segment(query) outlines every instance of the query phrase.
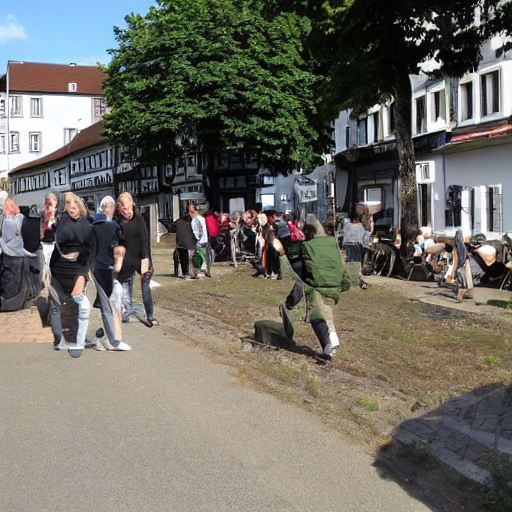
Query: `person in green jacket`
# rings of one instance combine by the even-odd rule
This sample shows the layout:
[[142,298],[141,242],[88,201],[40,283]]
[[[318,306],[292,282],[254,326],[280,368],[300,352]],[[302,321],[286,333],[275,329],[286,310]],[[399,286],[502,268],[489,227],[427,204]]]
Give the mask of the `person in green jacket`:
[[294,309],[305,295],[306,301],[306,322],[310,323],[321,345],[323,353],[327,356],[333,358],[339,346],[339,339],[334,326],[332,304],[337,304],[341,293],[350,288],[350,280],[344,265],[335,237],[327,236],[322,225],[314,215],[310,213],[307,217],[303,230],[306,240],[301,246],[300,252],[301,268],[296,268],[297,276],[295,284],[282,307],[288,310]]

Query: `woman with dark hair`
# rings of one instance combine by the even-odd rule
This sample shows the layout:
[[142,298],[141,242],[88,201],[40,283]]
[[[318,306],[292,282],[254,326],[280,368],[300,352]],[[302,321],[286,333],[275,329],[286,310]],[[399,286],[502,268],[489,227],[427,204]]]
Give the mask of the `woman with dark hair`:
[[54,228],[55,234],[55,247],[50,262],[50,268],[52,276],[50,289],[51,299],[51,324],[54,337],[54,345],[57,350],[68,350],[71,357],[80,357],[84,348],[90,312],[90,303],[85,293],[85,289],[94,251],[94,236],[92,228],[86,217],[87,211],[81,199],[71,192],[67,192],[64,197],[64,212],[61,218]]
[[340,251],[335,237],[327,236],[322,225],[314,215],[310,214],[307,218],[303,230],[306,240],[301,244],[300,255],[302,263],[300,274],[296,276],[296,283],[281,308],[281,316],[287,315],[286,310],[293,310],[305,295],[306,301],[306,321],[310,323],[321,345],[323,353],[331,359],[336,353],[339,345],[339,339],[335,329],[332,308],[329,303],[338,304],[340,293],[350,289],[350,280],[344,266]]
[[0,287],[0,311],[16,311],[24,308],[27,301],[36,297],[41,289],[37,264],[36,254],[28,251],[24,248],[23,231],[23,225],[25,218],[20,212],[19,208],[13,199],[7,198],[4,203],[0,242],[0,251],[2,255],[2,267]]

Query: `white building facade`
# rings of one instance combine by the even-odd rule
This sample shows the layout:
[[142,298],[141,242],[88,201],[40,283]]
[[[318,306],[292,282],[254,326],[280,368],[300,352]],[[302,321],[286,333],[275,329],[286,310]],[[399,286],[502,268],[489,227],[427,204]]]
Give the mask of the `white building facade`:
[[[411,131],[415,148],[419,227],[432,232],[452,236],[457,228],[462,228],[466,235],[482,233],[489,238],[499,238],[503,232],[512,232],[512,51],[506,37],[495,37],[482,47],[483,58],[478,69],[459,78],[430,79],[426,74],[411,76],[412,98]],[[335,123],[337,178],[337,198],[351,196],[353,202],[380,203],[375,216],[386,220],[381,223],[387,228],[398,225],[400,217],[398,166],[394,126],[393,103],[375,106],[357,119],[351,119],[349,110],[340,113]],[[343,206],[343,199],[338,205]]]
[[0,178],[6,177],[9,171],[26,163],[38,159],[55,151],[69,142],[82,130],[101,119],[106,107],[101,85],[105,76],[97,67],[87,66],[47,64],[9,61],[5,78],[5,92],[2,97],[3,103],[2,118],[0,124]]

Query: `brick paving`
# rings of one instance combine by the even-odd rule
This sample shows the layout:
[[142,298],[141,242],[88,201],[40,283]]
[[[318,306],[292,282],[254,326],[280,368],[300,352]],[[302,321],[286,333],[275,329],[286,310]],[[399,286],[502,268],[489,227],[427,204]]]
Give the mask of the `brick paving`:
[[43,328],[38,311],[34,306],[33,308],[21,310],[16,312],[0,312],[0,343],[52,343],[53,339],[50,327]]

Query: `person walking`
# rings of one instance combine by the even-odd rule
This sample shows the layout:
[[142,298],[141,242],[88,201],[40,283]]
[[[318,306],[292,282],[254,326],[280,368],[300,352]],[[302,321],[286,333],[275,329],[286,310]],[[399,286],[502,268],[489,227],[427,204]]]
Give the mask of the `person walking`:
[[[95,214],[92,226],[95,237],[94,270],[93,272],[96,283],[99,288],[94,306],[100,309],[103,324],[105,328],[97,328],[94,342],[97,350],[130,350],[129,346],[122,342],[122,286],[117,279],[117,273],[121,267],[125,252],[125,248],[120,245],[122,230],[117,221],[113,219],[116,207],[115,200],[110,196],[105,196],[100,203],[101,212]],[[110,299],[111,303],[106,299]]]
[[208,236],[208,255],[210,263],[210,267],[214,263],[215,259],[216,251],[220,251],[221,245],[219,238],[220,236],[220,220],[217,213],[208,209],[205,215],[205,219]]
[[473,298],[473,278],[467,249],[465,243],[462,230],[458,229],[455,234],[454,239],[453,262],[453,266],[452,277],[457,286],[454,293],[457,300]]
[[174,275],[178,277],[179,266],[181,266],[182,275],[184,279],[190,280],[196,277],[193,267],[192,258],[195,252],[197,240],[191,227],[192,217],[187,213],[179,218],[176,223],[176,246],[174,258]]
[[344,266],[340,251],[335,237],[327,236],[323,227],[314,214],[309,214],[304,225],[304,232],[306,239],[301,245],[300,256],[302,263],[302,268],[293,288],[280,308],[282,316],[287,315],[286,311],[294,309],[304,296],[306,300],[306,321],[310,323],[322,348],[324,355],[330,358],[334,357],[340,344],[335,328],[331,304],[337,304],[341,293],[350,288],[350,280]]
[[130,320],[129,315],[133,313],[133,281],[136,272],[140,275],[142,299],[146,315],[144,323],[149,327],[159,324],[154,317],[154,304],[150,286],[152,274],[152,269],[150,239],[147,227],[141,215],[134,210],[134,201],[132,195],[128,192],[122,192],[118,198],[117,204],[118,218],[123,234],[120,245],[124,246],[126,251],[121,268],[118,274],[118,280],[123,288],[123,322],[127,324]]
[[[0,311],[17,311],[24,308],[27,301],[36,297],[41,289],[37,267],[37,260],[35,252],[30,252],[24,247],[23,228],[25,217],[21,214],[18,206],[12,198],[6,198],[3,207],[3,218],[1,227],[0,250],[2,260],[0,267],[1,271],[0,284]],[[35,243],[39,243],[38,236]]]
[[50,291],[51,325],[54,336],[55,350],[67,350],[72,357],[80,357],[84,349],[90,313],[90,303],[85,293],[86,285],[94,251],[94,235],[91,226],[86,217],[87,213],[85,206],[80,198],[71,192],[67,192],[64,197],[64,213],[54,228],[55,232],[55,249],[52,254],[50,262],[51,280]]
[[189,205],[189,213],[192,219],[191,226],[197,240],[196,247],[196,251],[201,258],[202,262],[198,273],[198,277],[206,276],[207,277],[211,277],[211,264],[210,255],[208,249],[208,233],[205,219],[195,207],[194,205]]
[[53,193],[48,193],[45,197],[44,206],[42,214],[41,231],[41,243],[44,259],[43,280],[46,286],[49,284],[50,278],[49,263],[55,244],[55,236],[53,228],[57,220],[57,213],[58,201],[57,196]]
[[346,254],[346,267],[350,277],[352,285],[359,285],[363,289],[368,289],[368,285],[364,280],[362,274],[363,248],[363,242],[365,234],[365,229],[358,216],[354,213],[351,217],[349,222],[344,225],[343,248]]

